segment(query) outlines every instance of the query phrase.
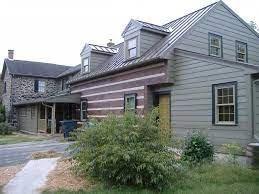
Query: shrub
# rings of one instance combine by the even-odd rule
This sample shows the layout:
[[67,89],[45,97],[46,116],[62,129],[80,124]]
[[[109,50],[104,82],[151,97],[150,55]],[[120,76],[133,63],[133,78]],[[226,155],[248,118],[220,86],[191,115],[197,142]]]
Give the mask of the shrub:
[[1,122],[0,125],[0,135],[8,135],[12,134],[12,133],[14,130],[14,128],[7,123],[3,122]]
[[207,137],[203,134],[201,132],[195,131],[188,135],[185,140],[185,143],[183,151],[182,159],[186,161],[188,161],[195,164],[200,163],[204,161],[212,161],[213,159],[214,152],[214,148],[212,144],[208,141]]
[[0,122],[5,122],[6,118],[5,117],[5,108],[1,103],[0,106]]
[[169,151],[167,146],[169,137],[166,139],[164,130],[160,130],[158,121],[157,120],[157,109],[154,109],[149,115],[144,118],[131,113],[125,113],[124,117],[109,116],[100,122],[95,122],[95,124],[85,130],[78,133],[77,142],[70,147],[74,152],[74,158],[77,162],[76,169],[85,175],[89,175],[111,185],[118,185],[134,186],[161,190],[169,185],[178,176],[181,171],[181,167],[176,161],[173,153]]

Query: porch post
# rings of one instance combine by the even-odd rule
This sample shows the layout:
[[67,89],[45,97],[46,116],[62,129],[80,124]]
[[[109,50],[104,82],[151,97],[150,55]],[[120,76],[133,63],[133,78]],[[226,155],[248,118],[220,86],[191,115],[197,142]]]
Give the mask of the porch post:
[[51,122],[51,134],[54,135],[56,127],[56,119],[55,115],[56,109],[56,103],[53,103],[52,109]]

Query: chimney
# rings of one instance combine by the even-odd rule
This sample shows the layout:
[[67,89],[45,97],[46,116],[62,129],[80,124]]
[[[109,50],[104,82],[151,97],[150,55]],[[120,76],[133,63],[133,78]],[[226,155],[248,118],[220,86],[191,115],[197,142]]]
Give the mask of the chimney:
[[14,56],[14,50],[8,50],[8,59],[9,59],[13,60]]
[[115,43],[112,42],[112,39],[109,39],[109,42],[107,44],[108,47],[112,47],[115,46]]

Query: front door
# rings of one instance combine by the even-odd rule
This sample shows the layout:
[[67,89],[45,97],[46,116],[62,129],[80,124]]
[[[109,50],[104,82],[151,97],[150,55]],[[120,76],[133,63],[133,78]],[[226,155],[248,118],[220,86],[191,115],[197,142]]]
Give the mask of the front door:
[[164,94],[156,94],[155,97],[154,101],[154,105],[159,107],[159,118],[161,125],[161,127],[166,129],[170,129],[170,118],[171,114],[170,103],[170,94],[166,94],[168,93]]

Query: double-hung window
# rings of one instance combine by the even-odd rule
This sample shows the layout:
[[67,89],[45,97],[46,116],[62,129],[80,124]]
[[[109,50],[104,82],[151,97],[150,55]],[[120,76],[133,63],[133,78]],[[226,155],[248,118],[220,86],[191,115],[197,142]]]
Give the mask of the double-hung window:
[[135,111],[136,109],[136,94],[126,94],[124,97],[124,110],[127,111]]
[[240,62],[248,62],[247,51],[247,44],[239,41],[236,41],[236,60]]
[[213,107],[213,120],[214,124],[233,125],[237,124],[237,96],[236,89],[237,91],[237,86],[236,82],[232,82],[232,83],[213,85]]
[[45,91],[46,84],[45,81],[39,80],[35,80],[34,86],[34,90],[35,92],[39,92],[44,93]]
[[87,119],[87,101],[85,100],[83,101],[81,101],[81,120],[84,121]]
[[85,73],[89,72],[90,68],[89,67],[89,57],[85,58],[83,60],[82,72]]
[[209,34],[209,55],[212,56],[218,57],[222,57],[222,38],[221,36],[210,33]]
[[127,41],[127,52],[128,52],[127,54],[129,59],[132,58],[136,57],[137,55],[137,38],[135,38],[137,37],[133,38]]

